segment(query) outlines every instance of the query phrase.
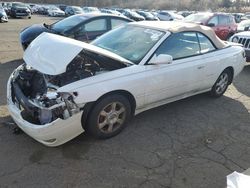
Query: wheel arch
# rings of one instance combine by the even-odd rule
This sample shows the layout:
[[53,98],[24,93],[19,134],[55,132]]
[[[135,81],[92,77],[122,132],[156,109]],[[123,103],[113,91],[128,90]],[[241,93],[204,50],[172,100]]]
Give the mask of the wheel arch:
[[122,90],[115,90],[104,94],[101,96],[95,101],[87,103],[83,108],[83,113],[81,121],[83,127],[85,130],[85,126],[88,119],[89,115],[91,112],[94,106],[100,101],[104,98],[109,95],[121,95],[127,98],[128,99],[131,106],[131,115],[133,116],[135,113],[136,106],[136,102],[135,98],[132,93],[128,92],[130,91]]
[[232,75],[231,74],[232,77],[230,79],[230,85],[232,83],[234,76],[234,68],[231,66],[230,66],[226,68],[222,71],[229,70],[230,71]]

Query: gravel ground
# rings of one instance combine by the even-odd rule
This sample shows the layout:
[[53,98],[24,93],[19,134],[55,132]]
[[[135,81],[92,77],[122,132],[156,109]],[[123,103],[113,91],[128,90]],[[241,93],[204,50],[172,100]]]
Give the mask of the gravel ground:
[[250,66],[246,66],[243,71],[236,79],[224,96],[218,99],[213,99],[204,94],[192,97],[147,111],[135,117],[121,134],[108,140],[95,140],[84,134],[61,146],[54,148],[49,148],[42,145],[23,133],[17,135],[13,133],[14,124],[8,124],[12,121],[6,107],[6,85],[9,74],[22,62],[22,50],[18,40],[18,33],[25,27],[35,23],[52,23],[58,19],[39,16],[33,16],[31,20],[27,19],[10,19],[8,23],[0,24],[0,149],[0,187],[94,187],[98,188],[109,187],[150,187],[155,188],[159,187],[184,188],[220,188],[226,186],[226,176],[235,170],[241,172],[250,167],[250,118],[249,114],[250,108]]

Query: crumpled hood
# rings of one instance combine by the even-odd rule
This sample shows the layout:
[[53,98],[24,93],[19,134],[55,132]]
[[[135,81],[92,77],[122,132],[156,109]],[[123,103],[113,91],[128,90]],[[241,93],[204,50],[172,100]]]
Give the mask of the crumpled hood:
[[26,64],[37,70],[42,73],[50,75],[57,75],[65,72],[68,64],[84,49],[88,51],[96,53],[113,59],[119,62],[127,64],[133,64],[133,63],[116,54],[96,46],[65,37],[54,34],[44,32],[35,39],[29,46],[25,51],[23,58]]

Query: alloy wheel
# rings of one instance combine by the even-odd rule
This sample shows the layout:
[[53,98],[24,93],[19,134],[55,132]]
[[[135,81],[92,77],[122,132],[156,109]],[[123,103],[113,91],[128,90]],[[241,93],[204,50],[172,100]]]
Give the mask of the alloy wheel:
[[104,107],[100,112],[98,116],[97,122],[99,130],[104,133],[111,133],[115,131],[120,128],[123,124],[126,118],[126,109],[124,105],[122,103],[118,102],[112,102]]
[[219,95],[225,91],[228,85],[229,81],[229,77],[227,73],[225,72],[221,74],[215,86],[215,90],[218,95]]

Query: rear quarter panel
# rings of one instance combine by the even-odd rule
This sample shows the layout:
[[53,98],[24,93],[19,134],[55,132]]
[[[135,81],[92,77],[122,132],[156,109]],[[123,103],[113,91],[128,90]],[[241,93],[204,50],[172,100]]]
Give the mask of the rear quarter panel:
[[[238,75],[242,70],[244,67],[246,62],[246,58],[242,55],[244,55],[244,49],[240,46],[229,46],[223,49],[217,51],[219,52],[216,52],[216,56],[219,60],[219,65],[218,63],[217,71],[218,71],[216,75],[219,76],[223,71],[224,70],[229,67],[232,67],[234,71],[234,77]],[[219,77],[215,78],[216,79]],[[216,81],[215,79],[214,81]]]

